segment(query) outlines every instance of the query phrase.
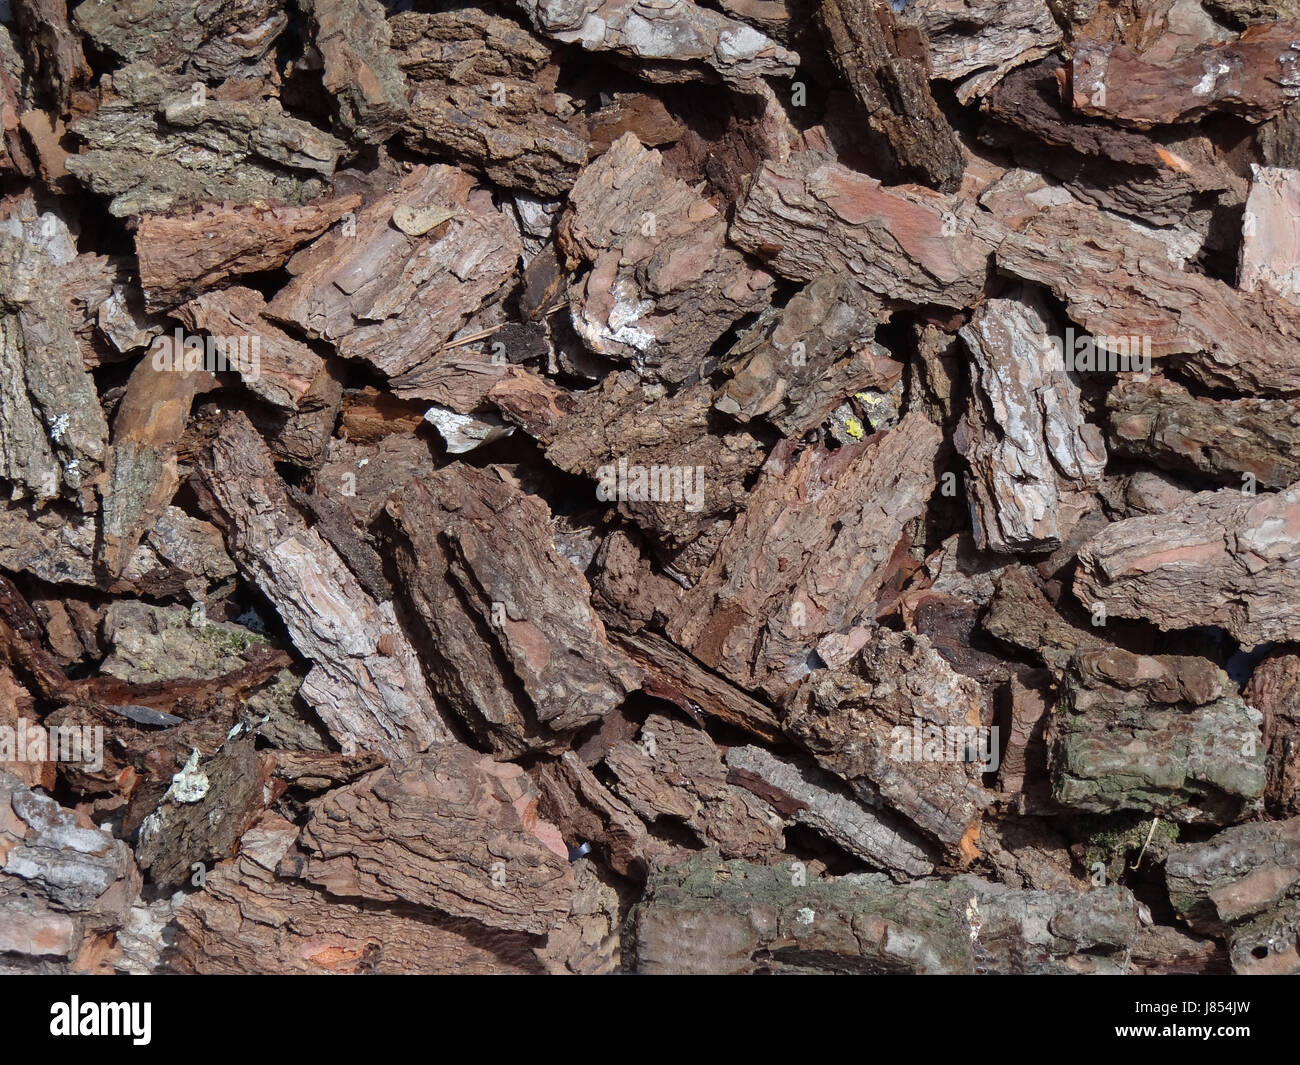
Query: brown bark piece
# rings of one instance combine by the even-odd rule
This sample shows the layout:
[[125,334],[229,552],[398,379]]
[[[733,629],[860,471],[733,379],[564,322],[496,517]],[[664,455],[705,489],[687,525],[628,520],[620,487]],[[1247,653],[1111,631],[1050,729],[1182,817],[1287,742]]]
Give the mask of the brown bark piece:
[[904,525],[920,513],[935,484],[934,464],[940,432],[920,415],[909,415],[894,429],[832,453],[815,446],[800,451],[790,440],[776,446],[753,490],[751,500],[722,543],[713,562],[670,621],[668,635],[700,661],[740,684],[778,696],[808,671],[808,657],[822,635],[838,632],[874,613],[891,553],[901,538]]
[[977,217],[957,198],[923,189],[885,187],[877,180],[812,153],[803,153],[783,162],[764,162],[757,172],[743,201],[738,204],[728,236],[738,247],[761,258],[776,274],[806,283],[827,272],[854,278],[860,285],[882,297],[909,303],[961,307],[973,302],[983,289],[991,254],[1000,239],[1000,228],[990,219]]
[[391,22],[399,64],[415,83],[409,112],[403,128],[405,142],[415,150],[447,154],[499,184],[545,196],[566,194],[588,156],[588,139],[581,115],[559,113],[561,106],[554,90],[558,69],[552,61],[552,50],[509,19],[471,8],[458,11],[434,13],[403,12]]
[[[480,738],[499,750],[515,753],[560,742],[562,735],[599,719],[641,682],[638,669],[607,641],[602,625],[589,604],[590,590],[584,578],[553,544],[545,503],[522,492],[502,470],[453,465],[415,481],[388,501],[387,510],[394,526],[397,568],[406,581],[403,590],[438,657],[429,664],[440,691]],[[497,549],[504,528],[514,549],[505,555]]]
[[333,896],[391,903],[400,901],[475,920],[495,928],[544,934],[566,918],[575,883],[558,830],[537,815],[537,791],[520,766],[498,762],[455,743],[396,767],[380,770],[314,801],[299,843],[301,854],[287,856],[280,868],[324,888]]
[[661,817],[682,823],[706,846],[715,846],[726,857],[762,858],[783,848],[782,824],[752,793],[730,784],[721,753],[706,733],[693,724],[652,713],[644,723],[637,742],[621,740],[605,755],[605,763],[615,776],[613,787],[642,819],[650,823]]
[[1198,493],[1168,514],[1132,518],[1109,525],[1080,550],[1074,593],[1085,604],[1102,603],[1109,614],[1145,618],[1164,630],[1201,625],[1221,625],[1245,646],[1300,637],[1300,618],[1294,608],[1300,576],[1300,484],[1279,492],[1255,495],[1229,489]]
[[1234,42],[1209,44],[1182,57],[1164,61],[1144,55],[1124,45],[1084,40],[1074,42],[1069,93],[1076,110],[1142,129],[1157,125],[1192,121],[1213,110],[1226,110],[1257,121],[1272,116],[1300,96],[1300,72],[1291,43],[1300,36],[1300,23],[1281,23],[1250,28]]
[[242,415],[231,415],[203,456],[197,472],[206,510],[221,527],[242,573],[277,606],[299,651],[315,664],[300,690],[347,751],[352,743],[399,758],[451,738],[421,673],[416,653],[399,625],[391,602],[377,603],[365,593],[334,550],[298,516],[260,438]]
[[289,267],[295,278],[271,300],[267,313],[335,346],[344,358],[364,358],[386,374],[399,374],[427,362],[476,309],[514,273],[521,247],[515,228],[492,203],[490,193],[475,187],[471,177],[450,166],[414,167],[393,190],[364,205],[357,213],[354,230],[328,233],[292,259]]
[[382,143],[399,127],[407,107],[405,79],[389,46],[391,34],[384,5],[377,0],[297,0],[311,25],[313,42],[323,65],[323,86],[332,98],[339,125],[347,136],[368,144]]
[[674,547],[690,543],[718,519],[743,506],[748,498],[745,481],[764,461],[759,441],[744,431],[723,436],[709,432],[713,390],[706,382],[696,383],[668,398],[627,371],[609,375],[599,387],[579,396],[572,410],[562,421],[540,434],[548,460],[564,471],[596,478],[595,501],[612,504],[646,530]]
[[1067,673],[1061,703],[1054,711],[1047,731],[1054,777],[1053,798],[1062,805],[1091,812],[1138,810],[1185,822],[1232,823],[1256,811],[1265,788],[1265,753],[1260,736],[1261,713],[1243,702],[1226,675],[1207,660],[1188,656],[1145,656],[1113,648],[1077,653]]
[[982,304],[960,335],[974,359],[972,394],[966,415],[955,435],[955,445],[972,470],[967,482],[973,505],[975,540],[979,548],[1004,553],[1050,549],[1060,546],[1071,518],[1077,520],[1081,507],[1069,498],[1099,484],[1107,458],[1100,431],[1083,419],[1079,386],[1066,371],[1062,345],[1053,346],[1053,327],[1042,302],[1026,292],[1016,299],[991,299]]
[[[1152,247],[1149,252],[1135,237],[1131,227],[1100,213],[1074,208],[1041,212],[1000,244],[996,256],[999,269],[1048,288],[1066,303],[1068,316],[1094,336],[1135,345],[1156,359],[1175,357],[1179,371],[1207,387],[1229,389],[1238,393],[1274,395],[1300,392],[1300,346],[1300,309],[1263,292],[1243,293],[1211,277],[1185,270]],[[1072,263],[1068,275],[1059,268],[1063,260]]]
[[730,376],[713,406],[743,422],[757,416],[765,417],[787,436],[799,437],[821,424],[844,399],[863,388],[879,384],[876,353],[867,345],[849,347],[853,341],[875,334],[874,303],[850,280],[826,275],[808,285],[793,297],[782,311],[768,314],[742,336],[728,354],[726,368]]
[[783,726],[828,770],[848,782],[857,796],[869,805],[884,804],[941,844],[953,859],[966,863],[978,855],[975,845],[980,814],[988,800],[980,785],[980,763],[976,762],[981,698],[978,684],[954,672],[923,636],[877,629],[866,646],[844,667],[811,675],[795,694]]
[[1255,669],[1243,694],[1245,701],[1264,715],[1263,737],[1268,753],[1267,768],[1268,780],[1265,799],[1270,812],[1284,816],[1300,815],[1300,656],[1291,648],[1284,648],[1268,656]]
[[1300,479],[1300,400],[1260,399],[1211,399],[1195,396],[1173,381],[1125,376],[1110,392],[1106,400],[1110,413],[1110,441],[1118,453],[1140,457],[1165,469],[1193,471],[1235,488],[1254,483],[1263,488],[1280,489]]
[[687,0],[665,7],[642,6],[628,0],[602,0],[579,6],[568,6],[548,0],[515,0],[539,31],[564,43],[580,43],[585,50],[609,51],[641,61],[631,68],[650,81],[697,80],[700,76],[696,69],[703,64],[740,91],[758,91],[754,84],[763,77],[791,75],[800,58],[744,23]]
[[972,6],[964,0],[919,0],[903,12],[902,20],[915,22],[923,28],[929,41],[929,56],[933,77],[954,82],[957,99],[966,104],[988,92],[1009,72],[1020,65],[1040,59],[1061,43],[1062,35],[1047,0],[999,0]]
[[326,405],[321,395],[322,377],[326,376],[325,361],[307,345],[287,334],[266,317],[266,302],[258,291],[237,286],[204,293],[175,309],[174,315],[189,327],[220,339],[215,351],[220,354],[223,346],[237,357],[226,359],[226,366],[237,371],[250,391],[278,407],[291,411]]
[[18,487],[12,495],[32,497],[41,505],[65,491],[76,499],[89,484],[106,459],[108,429],[92,379],[84,369],[69,317],[60,295],[53,264],[40,246],[0,233],[0,375],[5,383],[0,393],[0,477]]
[[185,352],[173,337],[160,337],[132,373],[114,418],[112,444],[101,494],[103,542],[100,556],[110,575],[116,577],[125,570],[142,538],[171,501],[180,480],[176,453],[187,423],[195,395],[216,385],[213,376],[202,368],[190,371],[177,367]]
[[591,270],[569,284],[568,299],[574,328],[591,351],[631,363],[640,375],[678,385],[702,376],[701,362],[709,347],[738,319],[763,308],[774,280],[764,271],[753,269],[726,242],[726,219],[708,200],[668,173],[660,152],[643,148],[632,134],[626,134],[581,172],[570,194],[570,208],[560,223],[560,241],[571,263],[588,262]]
[[402,904],[385,907],[341,901],[302,882],[275,876],[276,867],[297,838],[299,828],[277,815],[268,813],[242,837],[239,856],[208,872],[203,890],[189,894],[175,916],[179,929],[168,965],[178,972],[211,975],[282,974],[536,973],[541,970],[531,955],[529,935],[489,928],[475,921],[446,917]]
[[817,8],[817,20],[829,47],[831,58],[852,90],[871,128],[888,140],[903,173],[952,193],[959,186],[964,168],[962,150],[955,133],[930,92],[928,44],[924,32],[899,20],[891,4],[880,0],[824,0]]
[[141,218],[135,237],[141,281],[149,309],[168,308],[235,277],[276,269],[284,265],[296,247],[317,238],[362,202],[355,195],[314,202],[300,207],[211,203],[164,215],[149,213]]
[[1243,236],[1240,252],[1238,282],[1243,291],[1252,292],[1263,289],[1293,303],[1300,303],[1300,198],[1300,173],[1293,169],[1254,166],[1252,170],[1253,178],[1243,217]]

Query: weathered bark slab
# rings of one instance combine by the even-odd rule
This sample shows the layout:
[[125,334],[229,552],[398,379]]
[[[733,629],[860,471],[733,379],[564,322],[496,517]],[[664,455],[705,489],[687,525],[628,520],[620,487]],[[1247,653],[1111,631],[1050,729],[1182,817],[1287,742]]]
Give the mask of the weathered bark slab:
[[457,744],[447,744],[402,766],[380,770],[314,801],[299,841],[300,854],[288,854],[279,868],[323,887],[333,896],[391,903],[401,901],[504,929],[544,934],[566,918],[575,884],[564,843],[555,827],[537,816],[538,793],[520,766],[499,762]]
[[201,0],[197,3],[177,3],[173,0],[151,0],[127,4],[102,4],[92,0],[83,0],[72,13],[77,28],[99,48],[127,62],[146,60],[163,70],[186,70],[214,79],[263,74],[262,63],[289,23],[279,0]]
[[1024,292],[1018,298],[986,300],[959,334],[974,358],[972,399],[953,442],[971,467],[967,483],[972,502],[976,546],[1001,553],[1053,549],[1061,544],[1070,517],[1077,519],[1081,507],[1069,497],[1100,483],[1107,457],[1099,430],[1083,420],[1079,388],[1053,344],[1054,328],[1041,301]]
[[862,389],[880,384],[874,351],[865,345],[849,350],[851,342],[875,334],[874,304],[851,280],[827,274],[801,289],[780,312],[769,312],[740,337],[727,356],[725,367],[729,376],[713,406],[743,422],[763,416],[787,436],[799,437],[822,423],[842,400]]
[[887,871],[898,880],[927,875],[934,871],[933,847],[903,821],[886,810],[875,810],[845,794],[842,785],[816,767],[774,755],[760,746],[729,747],[726,757],[729,783],[746,788],[765,801],[780,815],[798,824],[809,826],[870,866]]
[[[172,500],[180,481],[176,452],[190,416],[190,409],[196,394],[216,386],[214,376],[201,368],[191,371],[174,368],[185,354],[172,337],[160,337],[132,372],[114,417],[112,441],[101,494],[103,541],[100,556],[110,576],[123,574],[144,535]],[[165,368],[158,369],[160,359],[165,360]]]
[[396,58],[389,46],[391,36],[384,5],[378,0],[296,0],[311,26],[313,44],[321,60],[323,86],[331,96],[339,127],[346,137],[370,144],[382,143],[397,130],[407,110],[407,87]]
[[257,290],[237,286],[205,292],[171,312],[188,327],[224,340],[228,348],[242,356],[228,361],[229,368],[238,372],[248,390],[274,405],[289,411],[306,410],[329,405],[323,380],[327,375],[325,360],[307,345],[287,334],[266,317],[266,301]]
[[632,363],[640,375],[678,385],[706,375],[701,363],[710,346],[738,319],[763,308],[774,280],[764,271],[752,269],[738,252],[726,245],[726,219],[709,201],[668,172],[660,152],[643,148],[632,134],[626,134],[581,172],[570,194],[570,208],[561,221],[558,235],[571,264],[590,263],[590,271],[569,285],[568,297],[574,329],[592,352]]
[[773,710],[703,667],[671,642],[651,632],[642,631],[638,633],[615,633],[612,641],[624,649],[646,674],[643,687],[647,694],[672,702],[694,718],[717,719],[767,742],[775,741],[780,734],[777,716]]
[[1229,111],[1257,121],[1275,114],[1300,96],[1300,73],[1291,44],[1300,34],[1300,23],[1283,23],[1250,28],[1235,41],[1206,45],[1172,61],[1143,55],[1126,46],[1087,40],[1074,41],[1069,93],[1076,110],[1142,129],[1157,125],[1191,121],[1217,110]]
[[72,108],[74,94],[91,80],[92,74],[79,37],[70,24],[68,6],[58,0],[15,0],[12,13],[20,31],[28,65],[45,93],[53,100],[62,116],[66,116]]
[[901,172],[952,193],[959,186],[964,168],[962,150],[955,133],[930,92],[928,43],[923,32],[899,19],[892,5],[874,0],[824,0],[817,8],[817,22],[828,43],[831,59],[849,85],[870,128],[887,139]]
[[146,214],[140,219],[135,238],[142,286],[149,309],[167,308],[214,287],[231,278],[280,268],[298,246],[317,237],[361,203],[358,196],[331,198],[298,207],[225,204],[204,204],[183,212],[164,215]]
[[909,415],[894,429],[832,453],[815,446],[800,451],[791,440],[774,449],[752,493],[750,503],[728,533],[709,567],[669,622],[668,635],[701,662],[742,685],[778,696],[811,670],[807,659],[820,638],[872,616],[893,553],[907,523],[920,513],[934,485],[934,464],[940,432],[919,415]]
[[1282,816],[1300,815],[1300,656],[1289,648],[1270,655],[1256,667],[1243,694],[1245,701],[1264,715],[1263,734],[1268,753],[1267,768],[1268,780],[1265,798],[1269,811]]
[[267,814],[243,836],[238,857],[208,872],[203,889],[189,894],[175,915],[179,930],[168,960],[175,972],[210,975],[279,974],[535,973],[541,971],[531,954],[531,936],[488,928],[472,920],[450,918],[405,905],[381,906],[342,901],[301,882],[276,877],[275,870],[298,836],[299,828],[275,814]]
[[427,362],[478,307],[514,274],[521,248],[517,231],[469,176],[451,166],[414,167],[395,188],[366,203],[358,212],[352,228],[330,232],[290,260],[291,281],[270,301],[268,315],[334,345],[342,357],[365,359],[389,376],[402,373]]
[[1241,825],[1230,828],[1204,843],[1174,845],[1166,861],[1165,870],[1170,899],[1179,915],[1196,929],[1227,937],[1233,970],[1242,975],[1300,974],[1300,902],[1296,899],[1300,879],[1300,818],[1280,822]]
[[[978,837],[980,812],[987,801],[980,785],[981,766],[975,760],[976,730],[981,726],[979,685],[955,672],[923,636],[877,628],[848,666],[812,674],[794,694],[783,728],[813,754],[821,766],[848,782],[861,800],[873,806],[885,805],[940,843],[952,857],[966,863],[978,855],[973,842]],[[990,765],[994,756],[986,746],[985,761]]]
[[315,665],[300,689],[303,698],[314,707],[346,752],[353,743],[397,759],[451,738],[422,674],[416,653],[399,625],[391,602],[376,603],[363,589],[333,549],[296,514],[264,443],[243,415],[231,415],[204,455],[196,472],[208,515],[220,526],[241,572],[270,599],[284,620],[297,649]]
[[588,156],[589,142],[582,117],[564,109],[554,90],[559,68],[552,60],[552,49],[511,20],[469,7],[459,11],[432,13],[405,12],[392,18],[393,44],[403,70],[415,82],[409,112],[403,127],[404,140],[415,150],[451,155],[460,163],[509,188],[521,188],[545,197],[567,194]]
[[[143,61],[116,70],[111,79],[101,79],[101,102],[97,111],[74,122],[69,128],[87,144],[80,154],[67,157],[67,169],[97,194],[110,198],[109,211],[117,217],[168,210],[214,200],[244,203],[260,200],[297,205],[319,198],[345,146],[306,121],[285,114],[277,99],[245,99],[236,82],[199,94],[188,76],[164,74]],[[204,161],[201,168],[193,164],[196,156]]]
[[730,783],[720,750],[703,730],[680,719],[653,713],[644,722],[637,743],[627,739],[616,743],[603,760],[614,776],[613,788],[646,823],[665,818],[683,825],[704,845],[716,847],[724,856],[761,859],[781,850],[784,842],[781,819],[772,816],[765,804],[749,792]]
[[954,82],[957,99],[966,104],[988,92],[1014,68],[1040,59],[1060,45],[1062,35],[1046,0],[997,0],[972,6],[965,0],[919,0],[903,9],[901,19],[921,25],[927,36],[932,77]]
[[1165,469],[1192,471],[1239,489],[1251,479],[1262,488],[1280,489],[1300,479],[1300,400],[1210,399],[1195,396],[1176,383],[1160,378],[1149,380],[1136,377],[1121,379],[1106,397],[1110,416],[1109,440],[1118,453],[1142,458]]
[[542,815],[557,825],[572,848],[587,844],[618,874],[639,882],[645,879],[654,860],[672,855],[674,849],[652,835],[630,807],[610,791],[573,751],[569,749],[557,759],[539,763],[530,772],[541,794],[539,809]]
[[1049,727],[1056,801],[1072,808],[1094,812],[1137,810],[1184,822],[1230,823],[1256,811],[1265,787],[1265,751],[1260,732],[1262,714],[1242,701],[1226,675],[1206,659],[1168,656],[1142,656],[1114,649],[1080,652],[1074,659]]
[[538,31],[563,43],[578,43],[588,51],[609,51],[641,61],[631,68],[650,81],[696,80],[703,65],[737,89],[755,91],[752,84],[765,76],[791,75],[799,61],[798,55],[786,49],[753,28],[706,7],[684,0],[669,7],[652,7],[625,0],[601,0],[593,5],[571,6],[551,0],[516,0]]
[[1001,236],[992,220],[978,218],[959,199],[922,189],[885,187],[875,179],[809,152],[782,162],[766,161],[758,170],[743,201],[738,204],[728,236],[738,247],[761,258],[772,271],[796,281],[810,282],[827,271],[852,278],[868,290],[886,298],[912,303],[959,307],[970,304],[983,289],[991,254]]
[[127,922],[127,912],[139,893],[142,879],[127,845],[96,826],[87,815],[62,807],[54,799],[28,788],[10,773],[0,771],[0,957],[7,972],[75,972],[104,971],[99,960],[113,933]]
[[0,478],[11,483],[11,497],[30,497],[40,505],[65,493],[77,500],[100,469],[106,456],[108,429],[91,376],[85,371],[51,262],[40,247],[0,233],[0,382]]
[[1123,972],[1124,953],[1138,937],[1137,905],[1127,888],[1113,886],[1082,893],[1014,891],[970,875],[898,885],[879,873],[799,881],[789,866],[755,866],[741,861],[721,862],[707,855],[681,865],[664,868],[649,882],[643,901],[633,908],[629,949],[633,970],[643,973],[1005,973]]
[[[1138,247],[1130,225],[1108,221],[1106,215],[1073,209],[1040,212],[1002,242],[995,253],[1000,270],[1046,287],[1066,303],[1068,316],[1095,337],[1134,342],[1156,359],[1174,356],[1178,371],[1207,387],[1228,389],[1236,393],[1274,395],[1300,392],[1300,360],[1296,341],[1300,336],[1300,309],[1263,292],[1243,293],[1205,274],[1189,272],[1155,252]],[[1061,261],[1072,263],[1068,276],[1060,270]]]
[[[721,435],[709,431],[714,392],[706,382],[698,382],[669,397],[627,372],[609,375],[600,386],[578,396],[569,414],[547,430],[531,423],[546,446],[546,458],[562,470],[597,479],[594,500],[608,504],[672,546],[687,545],[719,519],[744,506],[749,496],[744,482],[765,460],[760,441],[745,431]],[[503,395],[504,388],[492,391],[493,398]]]
[[1143,134],[1076,113],[1062,100],[1057,78],[1065,76],[1061,59],[1050,58],[1011,72],[981,103],[988,120],[981,131],[981,140],[1011,153],[1020,164],[1053,176],[1079,198],[1100,207],[1140,217],[1160,226],[1186,222],[1190,211],[1204,207],[1210,197],[1231,189],[1230,195],[1244,195],[1244,184],[1209,138],[1190,129],[1175,127]]
[[157,809],[145,818],[139,830],[135,856],[154,884],[173,889],[190,882],[195,862],[207,866],[231,856],[243,834],[284,789],[284,783],[272,780],[272,763],[268,756],[255,750],[253,737],[241,736],[231,740],[205,760],[196,752],[175,777]]
[[[405,582],[401,595],[409,602],[436,654],[428,665],[438,689],[479,738],[501,751],[514,754],[559,743],[563,735],[599,719],[641,683],[638,669],[611,645],[589,601],[591,592],[584,578],[552,543],[548,510],[540,499],[523,493],[501,468],[478,469],[456,464],[412,483],[389,500],[386,511],[393,524],[397,568]],[[513,551],[504,555],[498,548],[505,529]]]
[[1220,625],[1246,646],[1300,636],[1300,620],[1294,608],[1300,571],[1300,485],[1282,491],[1257,496],[1230,489],[1195,494],[1169,514],[1132,518],[1111,524],[1080,549],[1074,594],[1085,604],[1102,603],[1109,614],[1144,618],[1165,630],[1201,625]]
[[1252,166],[1253,177],[1243,217],[1243,230],[1239,261],[1238,282],[1242,290],[1252,292],[1263,289],[1293,303],[1300,303],[1300,198],[1300,172],[1293,169]]

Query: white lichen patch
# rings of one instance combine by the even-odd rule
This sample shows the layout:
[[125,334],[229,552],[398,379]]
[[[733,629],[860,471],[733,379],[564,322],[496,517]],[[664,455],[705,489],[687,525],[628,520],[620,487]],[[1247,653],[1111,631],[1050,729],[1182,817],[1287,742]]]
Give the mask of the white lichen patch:
[[209,778],[198,768],[199,752],[196,748],[192,752],[184,767],[172,777],[171,785],[163,798],[164,802],[170,800],[179,803],[192,803],[200,801],[208,792],[210,785]]

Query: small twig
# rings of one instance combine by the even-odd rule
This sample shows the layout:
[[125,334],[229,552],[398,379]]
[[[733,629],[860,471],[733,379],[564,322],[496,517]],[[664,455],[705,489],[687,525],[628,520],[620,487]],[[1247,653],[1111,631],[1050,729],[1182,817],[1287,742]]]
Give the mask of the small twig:
[[1153,837],[1160,818],[1154,816],[1151,828],[1135,862],[1130,868],[1136,872],[1146,851]]

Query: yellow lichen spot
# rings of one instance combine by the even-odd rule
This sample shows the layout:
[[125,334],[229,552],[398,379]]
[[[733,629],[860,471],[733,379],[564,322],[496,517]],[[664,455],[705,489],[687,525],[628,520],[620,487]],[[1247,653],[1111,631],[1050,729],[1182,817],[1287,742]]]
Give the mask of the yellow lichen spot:
[[846,417],[844,427],[849,436],[856,440],[862,439],[864,435],[864,430],[861,422],[856,417]]

